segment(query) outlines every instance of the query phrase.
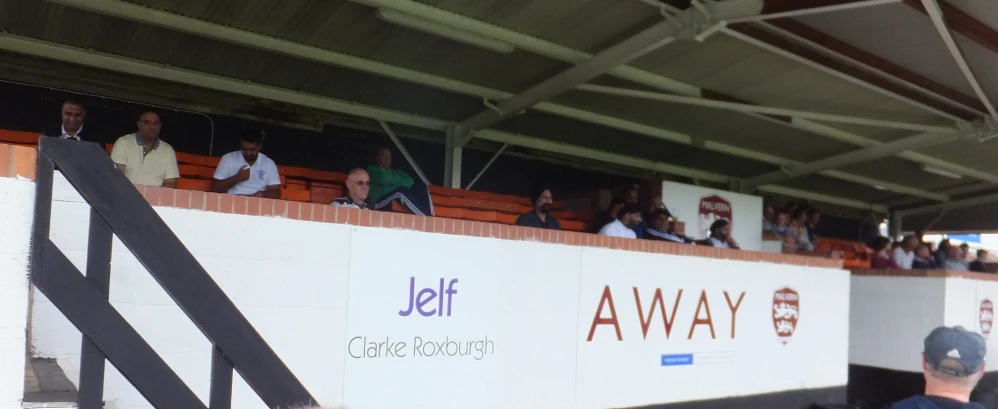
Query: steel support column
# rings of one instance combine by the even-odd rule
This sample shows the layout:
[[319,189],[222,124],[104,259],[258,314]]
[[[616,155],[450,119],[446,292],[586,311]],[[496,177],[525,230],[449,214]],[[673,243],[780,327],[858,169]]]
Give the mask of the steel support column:
[[448,126],[445,131],[445,145],[444,186],[454,188],[461,188],[461,182],[462,160],[463,151],[462,147],[457,144],[457,132],[455,126]]

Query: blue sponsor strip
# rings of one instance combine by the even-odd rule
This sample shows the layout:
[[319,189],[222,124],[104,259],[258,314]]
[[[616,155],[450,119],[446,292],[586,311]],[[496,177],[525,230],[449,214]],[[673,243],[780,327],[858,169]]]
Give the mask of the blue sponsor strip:
[[676,366],[693,365],[694,361],[693,358],[693,354],[671,354],[667,355],[661,355],[661,366]]

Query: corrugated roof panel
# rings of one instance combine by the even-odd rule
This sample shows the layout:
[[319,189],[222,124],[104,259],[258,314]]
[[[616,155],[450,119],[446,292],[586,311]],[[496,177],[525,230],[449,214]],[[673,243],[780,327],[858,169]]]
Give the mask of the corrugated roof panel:
[[[847,115],[868,117],[908,115],[907,117],[927,123],[938,120],[935,115],[909,105],[894,105],[894,99],[792,60],[723,34],[718,34],[696,47],[686,44],[670,45],[641,59],[650,71],[700,87],[722,92],[741,99],[763,105]],[[659,54],[669,55],[675,58],[660,58]],[[807,92],[801,92],[805,85]]]
[[851,145],[818,136],[766,120],[735,112],[717,109],[577,91],[573,91],[556,98],[558,102],[686,134],[691,136],[725,143],[744,148],[802,161],[812,160],[851,150]]
[[852,165],[838,169],[847,172],[866,175],[870,177],[927,191],[932,191],[960,185],[967,182],[929,173],[922,170],[920,164],[895,157],[883,157],[875,160]]
[[506,54],[486,50],[444,38],[388,23],[378,18],[376,9],[344,0],[333,0],[318,2],[310,0],[268,0],[238,1],[204,0],[178,2],[170,0],[131,0],[131,2],[236,28],[364,58],[512,92],[526,88],[568,67],[566,64],[519,50]]
[[580,146],[657,161],[668,164],[693,168],[728,175],[739,175],[770,171],[776,167],[711,152],[694,147],[650,138],[637,138],[626,132],[566,119],[557,116],[534,112],[529,112],[516,116],[496,127],[511,132],[516,132]]

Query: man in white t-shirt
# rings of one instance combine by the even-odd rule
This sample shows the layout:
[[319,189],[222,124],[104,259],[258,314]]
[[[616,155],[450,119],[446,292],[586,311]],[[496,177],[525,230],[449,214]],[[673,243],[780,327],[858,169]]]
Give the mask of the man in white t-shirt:
[[915,250],[919,243],[917,238],[913,235],[907,235],[903,237],[901,244],[893,249],[892,257],[897,264],[903,269],[911,269],[916,255]]
[[243,134],[241,141],[241,149],[227,154],[222,157],[216,170],[212,181],[211,188],[213,192],[279,199],[281,185],[280,178],[276,164],[264,154],[260,153],[264,140],[264,134],[259,131],[248,131]]
[[626,203],[618,213],[618,219],[606,225],[600,230],[599,235],[613,237],[619,237],[636,239],[637,237],[633,229],[636,226],[640,223],[642,219],[640,206],[635,203]]

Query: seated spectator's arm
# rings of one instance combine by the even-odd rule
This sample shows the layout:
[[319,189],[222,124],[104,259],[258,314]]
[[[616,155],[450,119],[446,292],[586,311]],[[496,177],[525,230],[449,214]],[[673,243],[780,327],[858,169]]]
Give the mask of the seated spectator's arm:
[[281,187],[278,183],[278,185],[272,185],[268,186],[264,191],[258,192],[255,196],[274,199],[280,199],[281,195]]
[[229,155],[223,156],[215,172],[211,184],[211,191],[218,193],[227,193],[234,185],[250,179],[251,174],[251,168],[243,163],[241,166],[229,160]]
[[163,184],[163,187],[171,188],[175,189],[177,187],[177,183],[180,176],[179,173],[179,169],[176,161],[175,152],[171,162],[168,163]]
[[118,139],[115,143],[112,149],[110,156],[112,160],[123,173],[127,172],[125,163],[127,158],[125,153],[125,149],[122,144],[122,139]]
[[278,167],[271,161],[266,172],[266,179],[267,186],[264,190],[257,193],[256,195],[262,197],[274,199],[280,199],[281,195],[281,182]]
[[404,171],[398,169],[399,177],[399,184],[408,188],[412,187],[414,183],[414,179],[410,176]]

